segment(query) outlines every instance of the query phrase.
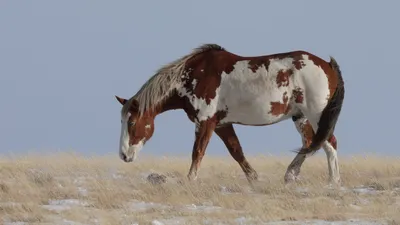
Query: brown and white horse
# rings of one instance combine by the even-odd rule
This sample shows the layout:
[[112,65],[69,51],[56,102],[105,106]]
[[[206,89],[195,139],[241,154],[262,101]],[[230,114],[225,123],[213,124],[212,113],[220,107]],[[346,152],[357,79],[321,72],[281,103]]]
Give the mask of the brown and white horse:
[[191,121],[195,123],[195,139],[192,154],[192,161],[188,176],[189,180],[196,179],[200,165],[211,136],[215,132],[225,144],[231,155],[238,163],[244,172],[249,182],[259,177],[247,160],[234,130],[233,124],[256,126],[273,124],[291,118],[302,137],[303,146],[287,169],[285,176],[285,182],[296,180],[306,156],[315,152],[322,147],[326,152],[329,170],[330,182],[340,183],[340,178],[337,154],[337,142],[333,134],[342,106],[344,98],[344,84],[339,66],[332,56],[329,63],[310,53],[303,51],[297,51],[263,56],[247,57],[236,55],[215,44],[205,44],[195,49],[189,54],[159,69],[141,88],[135,95],[128,100],[117,96],[117,100],[123,105],[121,112],[121,130],[119,154],[122,160],[129,162],[136,158],[137,153],[151,137],[154,131],[154,120],[156,116],[168,110],[183,109]]

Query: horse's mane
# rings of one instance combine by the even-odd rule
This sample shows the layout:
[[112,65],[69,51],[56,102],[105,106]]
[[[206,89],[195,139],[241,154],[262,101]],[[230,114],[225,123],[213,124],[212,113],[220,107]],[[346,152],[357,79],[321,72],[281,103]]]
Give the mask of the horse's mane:
[[177,87],[181,84],[181,76],[184,71],[186,62],[191,58],[196,55],[213,50],[224,51],[224,48],[216,44],[204,44],[194,49],[190,54],[189,54],[182,57],[162,67],[151,77],[145,82],[137,93],[126,102],[122,108],[122,114],[125,115],[129,110],[135,99],[139,102],[138,109],[139,115],[141,115],[147,110],[151,109],[171,94],[172,90]]

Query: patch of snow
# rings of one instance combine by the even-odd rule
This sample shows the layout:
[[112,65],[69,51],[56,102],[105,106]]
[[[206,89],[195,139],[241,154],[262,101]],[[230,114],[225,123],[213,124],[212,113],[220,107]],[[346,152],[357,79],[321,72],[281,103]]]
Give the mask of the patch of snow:
[[0,202],[0,206],[7,207],[18,206],[22,205],[22,203],[12,202]]
[[357,210],[361,210],[362,208],[362,207],[354,204],[350,204],[349,206],[354,209]]
[[64,219],[63,220],[61,224],[64,225],[84,225],[81,223],[77,222]]
[[87,196],[88,194],[88,190],[87,189],[82,187],[78,187],[78,191],[81,196]]
[[148,202],[141,201],[135,200],[129,202],[129,207],[131,210],[138,211],[144,211],[150,209],[166,209],[171,208],[170,206],[158,203]]
[[85,180],[87,180],[87,178],[82,176],[75,178],[73,182],[75,185],[76,183],[77,190],[78,188],[78,193],[82,196],[87,196],[88,192],[86,188],[83,187]]
[[[94,218],[90,219],[91,223],[96,224],[100,224],[100,221],[98,220],[99,219]],[[133,225],[133,224],[132,223],[132,225]]]
[[356,193],[363,194],[377,194],[378,192],[377,190],[371,187],[367,187],[362,186],[354,188],[351,190]]
[[240,225],[244,225],[246,223],[247,219],[244,217],[240,217],[236,219],[235,218],[235,222]]
[[56,205],[43,205],[42,207],[48,210],[53,211],[59,212],[63,211],[71,209],[70,208],[70,206]]
[[43,208],[53,211],[57,211],[58,212],[70,209],[72,205],[73,206],[86,206],[89,204],[85,202],[81,202],[80,200],[74,199],[64,199],[62,200],[49,200],[49,201],[48,205],[42,205]]
[[[315,220],[293,221],[279,221],[263,222],[257,221],[256,225],[257,224],[270,225],[354,225],[358,224],[369,225],[383,225],[388,223],[384,223],[381,221],[371,221],[355,219],[348,219],[350,220],[341,221],[337,221]],[[234,219],[235,223],[236,224],[241,225],[254,224],[254,223],[251,218],[241,217]]]
[[228,188],[224,186],[220,186],[220,190],[221,189],[220,191],[223,193],[221,194],[229,194],[230,192],[226,189]]
[[[223,195],[236,194],[241,194],[241,192],[234,190],[225,186],[220,185],[220,191]],[[246,190],[243,191],[246,192]],[[248,193],[250,193],[249,191]],[[254,193],[253,191],[252,193]]]
[[81,200],[75,199],[63,199],[59,200],[49,200],[49,205],[78,205],[87,206],[88,204],[88,203],[80,201]]
[[150,223],[153,225],[163,225],[165,224],[157,220],[154,220]]
[[28,225],[28,223],[24,222],[5,222],[4,225]]
[[123,177],[123,175],[119,174],[112,173],[114,174],[111,175],[113,179],[122,179]]
[[343,186],[340,186],[338,189],[335,185],[331,184],[327,184],[329,185],[324,186],[324,189],[334,190],[338,190],[339,189],[341,191],[346,191],[349,189]]
[[367,199],[362,198],[358,198],[359,203],[362,205],[366,205],[370,203],[371,202]]
[[74,185],[75,184],[81,184],[87,179],[83,176],[81,176],[76,178],[73,180]]
[[166,225],[171,225],[184,224],[188,224],[188,223],[185,218],[181,217],[173,217],[175,218],[165,219],[161,221]]
[[268,225],[315,225],[347,225],[352,224],[374,225],[383,225],[388,223],[386,223],[362,220],[354,219],[349,219],[351,220],[341,221],[334,221],[316,220],[296,221],[280,221],[263,223],[263,224]]
[[296,190],[297,192],[302,194],[306,194],[310,191],[309,190],[308,188],[297,187]]
[[202,205],[198,205],[193,204],[189,205],[186,205],[186,209],[193,210],[206,211],[210,211],[221,210],[222,208],[223,207],[212,206]]

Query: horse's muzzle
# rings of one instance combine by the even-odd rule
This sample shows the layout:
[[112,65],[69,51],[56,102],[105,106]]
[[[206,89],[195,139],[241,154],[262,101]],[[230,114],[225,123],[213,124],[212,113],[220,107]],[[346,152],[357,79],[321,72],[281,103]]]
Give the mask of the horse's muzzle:
[[120,153],[121,158],[123,161],[129,163],[127,162],[132,162],[133,161],[133,157],[127,157],[126,154],[122,153]]

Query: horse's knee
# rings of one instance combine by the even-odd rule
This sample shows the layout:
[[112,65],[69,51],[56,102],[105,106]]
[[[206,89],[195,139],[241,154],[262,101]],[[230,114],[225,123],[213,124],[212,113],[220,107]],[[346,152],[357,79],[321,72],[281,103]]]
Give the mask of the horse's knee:
[[314,131],[309,121],[304,117],[294,117],[293,120],[295,124],[297,130],[300,134],[302,138],[303,145],[304,147],[308,147],[311,143],[314,135]]
[[337,141],[336,137],[332,134],[330,138],[329,137],[328,141],[336,151],[337,149]]

